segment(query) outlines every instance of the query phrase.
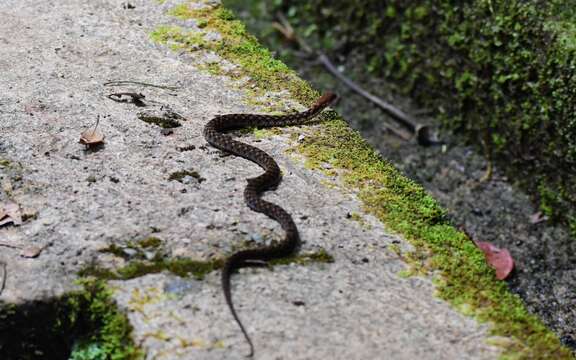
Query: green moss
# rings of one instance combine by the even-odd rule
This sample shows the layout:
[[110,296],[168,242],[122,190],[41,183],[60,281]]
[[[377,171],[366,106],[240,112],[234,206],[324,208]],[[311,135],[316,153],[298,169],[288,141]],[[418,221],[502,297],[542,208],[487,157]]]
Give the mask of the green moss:
[[171,181],[176,181],[183,182],[183,180],[186,176],[190,176],[194,178],[200,183],[206,180],[206,179],[201,176],[197,171],[193,170],[181,170],[170,174],[168,180]]
[[[576,216],[576,181],[572,169],[576,168],[576,94],[574,88],[576,61],[576,7],[564,1],[514,0],[497,2],[482,0],[474,0],[458,3],[427,0],[361,0],[353,2],[335,2],[328,0],[264,1],[268,13],[280,11],[286,14],[298,34],[305,35],[312,46],[325,52],[345,50],[346,54],[354,54],[357,63],[367,62],[366,70],[384,79],[398,91],[409,96],[421,106],[429,109],[461,138],[482,148],[484,138],[493,158],[511,179],[515,180],[538,201],[540,183],[557,193],[557,205],[550,209],[551,219],[567,226],[569,218]],[[338,45],[327,49],[322,46],[330,43]]]
[[[169,258],[156,258],[152,261],[134,260],[130,261],[127,265],[115,270],[107,269],[91,264],[82,269],[78,274],[82,277],[93,277],[105,280],[126,280],[140,277],[145,275],[167,271],[182,277],[193,276],[200,281],[209,273],[221,269],[224,263],[224,259],[216,259],[208,261],[200,261],[183,258],[167,259]],[[330,263],[334,261],[332,256],[323,249],[316,252],[307,254],[301,254],[281,259],[275,260],[269,262],[270,266],[279,265],[291,264],[306,265],[312,263]],[[125,257],[124,252],[118,256]]]
[[282,131],[278,128],[260,128],[262,129],[256,128],[250,128],[249,131],[254,135],[256,139],[259,139],[268,138],[274,135],[278,135],[282,134]]
[[548,356],[554,358],[570,358],[570,352],[562,347],[558,339],[534,316],[529,314],[518,297],[509,292],[505,283],[495,279],[494,272],[486,263],[483,255],[469,238],[449,224],[445,217],[445,212],[420,186],[403,176],[390,164],[378,156],[372,148],[335,113],[328,113],[329,121],[298,145],[298,150],[309,158],[309,162],[319,168],[322,163],[328,163],[337,168],[344,170],[343,180],[348,186],[357,190],[366,210],[387,224],[390,229],[403,234],[417,249],[406,257],[418,271],[434,270],[442,275],[442,281],[437,282],[436,294],[461,309],[465,307],[467,312],[485,321],[493,321],[492,334],[511,337],[515,339],[506,349],[507,355],[519,358],[540,358]]
[[571,217],[569,221],[569,226],[570,232],[572,237],[576,238],[576,217]]
[[[329,112],[324,115],[325,123],[296,146],[296,150],[305,155],[307,166],[318,169],[325,163],[331,164],[333,168],[342,170],[345,185],[356,190],[367,211],[386,223],[391,230],[401,233],[411,242],[416,250],[409,254],[402,254],[420,271],[434,270],[438,275],[435,279],[437,294],[464,313],[476,316],[480,320],[492,322],[492,334],[513,339],[501,346],[505,348],[504,357],[519,359],[545,358],[566,359],[571,358],[570,351],[560,345],[559,339],[534,316],[529,314],[518,297],[509,292],[505,283],[497,280],[493,270],[486,263],[483,255],[466,235],[457,230],[446,221],[445,211],[418,185],[403,176],[390,164],[384,160],[354,131],[335,113]],[[318,94],[261,47],[252,36],[248,35],[242,24],[234,19],[230,12],[222,8],[191,9],[184,4],[171,13],[181,18],[195,18],[206,22],[205,29],[218,31],[223,37],[222,41],[206,46],[224,58],[241,66],[243,74],[250,76],[258,91],[276,91],[288,89],[293,98],[306,105],[313,103]],[[417,61],[406,55],[416,53],[416,48],[403,45],[401,41],[392,39],[386,46],[386,71],[391,75],[396,74],[403,79],[407,92],[422,81],[437,85],[445,79],[415,76],[412,71]],[[410,20],[401,29],[402,37],[420,36],[428,32],[424,19],[432,18],[434,8],[418,6],[407,10],[403,7],[388,6],[386,14],[405,14]],[[453,86],[462,89],[464,96],[473,97],[480,78],[473,73],[459,73],[436,60],[429,64],[452,82]],[[462,34],[449,34],[448,38],[456,49],[471,38],[466,29],[458,29]],[[505,84],[524,81],[499,72],[493,83]],[[501,30],[491,26],[490,30],[501,35]],[[380,27],[373,26],[371,31],[379,33]],[[175,38],[163,38],[164,42],[179,40]],[[426,59],[436,59],[428,53],[424,53]],[[480,52],[475,57],[481,59],[486,54]]]
[[98,252],[105,253],[109,253],[122,258],[126,259],[129,257],[127,253],[123,250],[126,249],[122,247],[115,244],[112,244],[106,248],[98,250],[100,251]]
[[270,261],[270,265],[286,265],[291,264],[306,265],[314,263],[334,263],[334,258],[325,249],[321,249],[317,251],[312,253],[297,254],[289,257],[274,260]]
[[181,126],[180,122],[172,118],[168,117],[162,117],[151,115],[144,113],[138,113],[137,116],[139,119],[147,123],[156,125],[162,128],[175,128]]
[[[132,329],[126,316],[117,307],[112,297],[111,290],[100,280],[83,280],[78,283],[83,288],[54,299],[21,304],[17,306],[0,304],[0,317],[2,324],[0,331],[3,340],[2,355],[8,359],[35,359],[43,354],[51,358],[90,359],[123,359],[130,360],[143,358],[141,351],[136,348],[131,338]],[[72,348],[72,354],[68,356]]]
[[163,242],[160,238],[155,237],[151,236],[137,242],[140,247],[144,249],[155,248],[157,248],[161,246]]
[[362,227],[369,229],[371,227],[364,219],[360,214],[356,212],[351,212],[353,213],[348,214],[348,218],[359,223]]
[[[97,353],[103,354],[102,359],[139,359],[143,357],[141,351],[137,349],[131,341],[130,336],[132,329],[126,316],[118,310],[111,296],[111,291],[102,281],[88,280],[80,281],[84,288],[83,291],[74,293],[68,296],[68,303],[70,308],[74,310],[69,313],[69,319],[80,319],[84,317],[95,327],[95,331],[79,343],[82,344],[88,344],[88,346],[78,346],[78,352],[71,354],[71,359],[89,359],[85,355]],[[89,353],[86,351],[92,349]]]
[[163,271],[167,271],[179,276],[193,276],[198,279],[203,279],[206,274],[221,268],[223,264],[223,260],[219,259],[208,261],[198,261],[185,258],[179,258],[171,259],[158,257],[150,261],[138,260],[130,261],[127,265],[116,270],[106,269],[93,264],[88,265],[80,271],[79,275],[83,277],[92,276],[99,279],[112,280],[126,280],[140,277],[149,274],[159,273]]
[[[242,67],[243,73],[249,76],[254,86],[245,88],[262,93],[269,91],[279,91],[288,89],[294,98],[304,103],[318,94],[311,88],[283,63],[273,58],[268,50],[260,46],[256,39],[247,32],[242,22],[238,21],[230,11],[221,7],[207,7],[200,9],[193,9],[186,2],[171,9],[170,14],[182,19],[196,19],[202,26],[202,32],[185,32],[179,28],[162,26],[156,29],[151,35],[151,39],[156,42],[166,44],[178,44],[179,48],[194,51],[199,47],[212,50],[222,57]],[[207,31],[216,31],[222,35],[222,40],[208,43],[202,38]]]
[[161,244],[162,246],[162,240],[152,236],[135,242],[130,240],[124,247],[116,244],[111,244],[106,248],[99,250],[99,252],[112,254],[118,257],[120,257],[126,260],[135,259],[146,259],[150,250],[157,250],[153,258],[157,259],[162,257]]
[[204,69],[209,73],[213,75],[221,75],[225,73],[219,63],[209,63],[199,67],[202,69]]
[[0,158],[0,167],[9,167],[11,163],[9,160],[4,159]]

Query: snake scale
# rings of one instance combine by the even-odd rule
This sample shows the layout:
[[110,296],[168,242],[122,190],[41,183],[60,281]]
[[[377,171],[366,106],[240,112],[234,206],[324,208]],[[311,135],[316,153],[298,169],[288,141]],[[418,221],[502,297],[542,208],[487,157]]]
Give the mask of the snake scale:
[[208,143],[219,149],[247,159],[259,165],[265,172],[259,176],[247,180],[247,185],[244,191],[244,200],[248,207],[254,211],[262,213],[276,221],[280,224],[285,233],[285,238],[277,244],[239,251],[234,253],[227,258],[222,269],[222,287],[225,299],[230,311],[241,330],[250,347],[249,358],[254,355],[254,346],[233,305],[230,284],[230,277],[233,271],[246,266],[292,255],[297,249],[300,243],[298,230],[290,214],[279,206],[261,199],[260,194],[278,185],[281,180],[281,171],[275,160],[265,152],[253,146],[234,140],[223,132],[235,129],[250,127],[260,128],[265,127],[286,126],[303,124],[314,117],[336,99],[336,95],[329,92],[322,96],[307,111],[286,115],[230,114],[217,116],[208,122],[204,128],[203,133],[204,137]]

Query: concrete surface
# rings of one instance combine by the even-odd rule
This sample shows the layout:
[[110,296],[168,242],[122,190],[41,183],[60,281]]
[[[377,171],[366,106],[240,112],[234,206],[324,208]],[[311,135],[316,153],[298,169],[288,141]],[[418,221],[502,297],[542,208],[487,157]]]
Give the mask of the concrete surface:
[[[35,245],[45,249],[37,258],[20,258],[18,249],[0,246],[0,261],[6,263],[8,277],[0,300],[16,304],[56,296],[72,289],[77,271],[93,261],[107,267],[121,266],[123,259],[98,252],[112,244],[121,245],[153,235],[165,240],[165,251],[172,256],[206,259],[229,253],[235,244],[269,234],[274,238],[281,236],[278,226],[264,216],[250,211],[241,200],[245,179],[261,172],[257,166],[237,157],[223,157],[207,145],[200,132],[204,124],[216,114],[259,111],[248,105],[240,83],[198,70],[198,64],[218,56],[204,53],[178,54],[150,42],[149,33],[160,24],[176,24],[195,28],[193,21],[182,22],[165,14],[177,1],[133,0],[129,9],[124,1],[104,0],[0,0],[0,157],[11,162],[10,167],[0,167],[2,190],[0,202],[15,201],[30,218],[21,225],[0,227],[0,242],[22,247]],[[398,274],[405,266],[389,245],[409,246],[402,239],[390,234],[373,218],[364,214],[364,225],[346,215],[361,212],[356,195],[323,184],[338,181],[304,168],[302,158],[284,153],[290,144],[288,133],[301,130],[294,128],[255,143],[275,157],[286,175],[278,191],[267,193],[266,198],[285,207],[293,215],[302,235],[304,252],[324,248],[335,257],[335,263],[244,270],[233,278],[233,295],[239,314],[253,338],[258,359],[493,359],[499,351],[486,343],[488,327],[460,314],[433,296],[434,288],[429,278],[403,278]],[[241,359],[248,349],[224,302],[217,272],[200,281],[163,273],[112,283],[119,306],[127,311],[134,328],[134,340],[147,352],[147,359]],[[163,113],[168,109],[185,117],[171,135],[163,135],[160,128],[137,119],[137,112]],[[79,143],[80,133],[94,125],[98,116],[106,145],[98,151],[88,151]],[[115,91],[135,91],[145,94],[147,107],[113,102],[105,96]],[[108,87],[106,81],[129,80],[179,87],[175,90],[136,86]],[[189,178],[184,183],[168,180],[171,173],[193,168],[205,181]],[[294,106],[284,94],[271,94],[269,99]],[[191,151],[179,151],[179,147],[195,145]],[[252,136],[244,135],[243,141],[257,142]]]

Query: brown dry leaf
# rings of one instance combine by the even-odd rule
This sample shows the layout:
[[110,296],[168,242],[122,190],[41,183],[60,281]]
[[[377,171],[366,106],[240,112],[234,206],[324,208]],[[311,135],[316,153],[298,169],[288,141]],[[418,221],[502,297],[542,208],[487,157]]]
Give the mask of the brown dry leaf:
[[35,258],[40,255],[44,248],[45,247],[33,246],[30,246],[23,248],[20,253],[20,256],[27,258]]
[[6,204],[0,204],[0,226],[2,226],[11,223],[14,225],[22,225],[22,219],[20,207],[17,203],[8,203]]
[[496,270],[496,275],[497,279],[502,280],[506,279],[510,274],[514,267],[514,262],[512,257],[510,253],[507,249],[501,249],[488,242],[482,242],[480,241],[475,244],[484,252],[487,263]]
[[92,129],[86,130],[81,133],[81,137],[80,138],[79,143],[83,144],[89,147],[99,145],[103,143],[104,141],[104,135],[100,132],[96,131],[99,124],[99,116],[98,118],[95,127]]

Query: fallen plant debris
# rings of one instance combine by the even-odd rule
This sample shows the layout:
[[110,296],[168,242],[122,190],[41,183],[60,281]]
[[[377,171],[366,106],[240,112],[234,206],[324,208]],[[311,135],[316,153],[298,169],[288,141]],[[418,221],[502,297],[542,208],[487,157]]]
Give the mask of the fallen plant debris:
[[27,247],[21,248],[20,256],[26,258],[35,258],[39,256],[44,249],[46,247],[36,246],[32,245]]
[[114,93],[107,95],[108,98],[116,102],[125,103],[131,103],[139,107],[143,107],[147,105],[142,100],[146,97],[142,93],[128,92],[117,92],[119,93]]
[[156,125],[164,129],[171,129],[182,126],[178,120],[183,118],[179,114],[169,111],[164,111],[161,115],[151,112],[141,112],[137,114],[137,118],[149,124]]
[[0,227],[11,223],[16,226],[22,224],[22,219],[21,210],[19,205],[15,203],[9,203],[5,204],[0,204]]
[[506,279],[512,271],[514,267],[514,262],[512,257],[510,253],[507,249],[501,249],[488,242],[483,242],[479,241],[475,242],[478,248],[484,252],[487,263],[496,270],[496,275],[497,279],[502,280]]
[[122,80],[118,81],[111,81],[104,83],[104,86],[116,86],[135,85],[139,85],[148,87],[152,87],[162,89],[168,90],[175,91],[179,90],[181,88],[178,86],[170,86],[158,85],[145,82],[134,81],[128,80]]
[[1,295],[5,287],[7,274],[6,264],[4,262],[0,262],[0,295]]
[[101,145],[104,141],[104,135],[100,132],[96,131],[100,120],[100,116],[98,116],[96,124],[93,129],[83,131],[80,138],[79,143],[86,145],[87,148],[94,147]]
[[32,245],[25,247],[8,243],[0,242],[0,246],[6,247],[14,249],[20,250],[19,256],[26,258],[34,258],[38,257],[41,253],[46,247],[47,246],[40,246]]

